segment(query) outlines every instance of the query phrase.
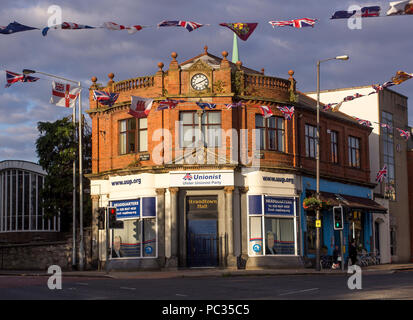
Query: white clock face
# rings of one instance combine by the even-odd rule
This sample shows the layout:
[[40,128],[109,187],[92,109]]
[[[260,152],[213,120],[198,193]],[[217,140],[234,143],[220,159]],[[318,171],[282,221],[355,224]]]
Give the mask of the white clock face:
[[200,91],[204,90],[208,87],[209,83],[209,81],[206,75],[200,73],[194,75],[191,80],[191,85],[194,90]]

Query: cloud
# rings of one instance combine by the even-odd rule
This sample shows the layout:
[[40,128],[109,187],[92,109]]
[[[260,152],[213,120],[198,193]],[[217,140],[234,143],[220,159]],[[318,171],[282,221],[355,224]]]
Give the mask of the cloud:
[[[208,2],[199,0],[157,0],[81,1],[45,0],[39,1],[3,0],[0,15],[0,25],[6,25],[13,20],[42,29],[46,25],[50,15],[47,10],[50,5],[62,6],[63,21],[74,22],[99,27],[105,20],[127,25],[141,24],[150,26],[133,35],[120,31],[111,31],[100,28],[93,30],[50,30],[47,37],[43,37],[40,30],[36,30],[9,35],[0,35],[0,68],[18,72],[27,67],[81,81],[85,88],[89,88],[91,76],[97,76],[100,83],[106,83],[110,72],[115,73],[115,81],[153,74],[157,71],[157,63],[162,61],[167,69],[171,60],[171,51],[177,51],[179,63],[202,53],[207,44],[210,52],[218,56],[226,49],[231,57],[233,33],[217,24],[224,22],[259,22],[258,26],[247,42],[239,41],[239,55],[244,65],[257,70],[264,68],[267,75],[288,78],[288,70],[294,69],[299,91],[315,91],[315,67],[318,60],[346,53],[350,55],[350,61],[331,61],[322,65],[322,89],[366,85],[388,81],[398,69],[413,72],[410,17],[389,17],[364,19],[362,30],[350,30],[345,20],[335,21],[329,19],[335,10],[346,10],[354,1],[314,1],[232,0]],[[0,82],[0,159],[19,158],[37,161],[34,150],[35,134],[38,121],[52,121],[71,114],[71,110],[53,106],[49,102],[51,91],[51,80],[42,75],[40,82],[32,83],[18,83],[5,90]],[[315,27],[298,30],[293,28],[272,28],[267,22],[271,20],[285,20],[306,17],[319,19]],[[182,28],[156,28],[157,23],[167,19],[189,20],[211,25],[190,32]],[[356,2],[361,6],[381,4],[383,12],[387,11],[388,1],[360,1]],[[393,88],[409,97],[412,81]],[[87,108],[88,90],[83,90],[84,109]],[[408,121],[413,125],[413,112]]]

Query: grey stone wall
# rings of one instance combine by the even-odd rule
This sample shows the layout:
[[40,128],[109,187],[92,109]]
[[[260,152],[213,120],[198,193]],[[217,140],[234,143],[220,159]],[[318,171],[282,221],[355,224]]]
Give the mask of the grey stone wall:
[[[41,270],[46,271],[50,265],[59,265],[64,270],[72,270],[72,237],[68,235],[61,241],[54,241],[34,242],[15,244],[8,244],[0,245],[0,269],[7,270]],[[90,268],[91,258],[91,243],[90,228],[84,231],[85,265],[86,270]],[[77,248],[79,247],[77,242]]]

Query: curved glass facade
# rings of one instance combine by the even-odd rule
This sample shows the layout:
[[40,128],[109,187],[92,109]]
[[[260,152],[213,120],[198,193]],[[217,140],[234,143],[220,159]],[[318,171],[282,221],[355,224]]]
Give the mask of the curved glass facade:
[[20,161],[5,161],[0,168],[0,232],[46,231],[60,231],[60,218],[56,217],[49,219],[44,218],[44,213],[41,207],[41,202],[40,191],[43,186],[45,173],[43,175],[41,168],[37,172],[30,170],[37,165]]

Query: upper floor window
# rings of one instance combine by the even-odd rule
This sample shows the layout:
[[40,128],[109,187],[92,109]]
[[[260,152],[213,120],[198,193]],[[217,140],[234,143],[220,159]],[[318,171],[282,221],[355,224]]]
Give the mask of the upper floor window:
[[331,152],[330,161],[335,164],[338,164],[338,133],[335,131],[330,131],[330,144]]
[[[204,145],[207,147],[221,147],[221,134],[222,136],[221,127],[221,111],[208,111],[201,114],[201,126],[202,134],[204,141]],[[199,140],[199,114],[195,111],[184,111],[180,113],[180,120],[181,124],[180,133],[180,147],[196,147]]]
[[385,193],[387,197],[391,200],[395,200],[395,167],[394,146],[394,142],[393,129],[388,129],[393,127],[393,117],[391,113],[385,112],[383,110],[382,115],[381,123],[389,126],[390,127],[381,126],[381,137],[383,149],[383,163],[387,166],[386,187]]
[[278,117],[272,117],[265,119],[262,115],[256,114],[255,117],[255,122],[256,128],[259,133],[256,139],[256,149],[260,150],[264,149],[269,150],[284,152],[285,150],[285,139],[284,118]]
[[146,151],[148,150],[147,133],[147,118],[141,118],[139,119],[133,118],[119,121],[119,150],[120,154],[127,154]]
[[361,164],[360,157],[360,139],[349,135],[348,140],[349,162],[349,166],[352,167],[356,168],[360,168]]
[[312,158],[316,158],[316,153],[317,133],[317,127],[310,125],[306,124],[305,127],[305,141],[306,153],[306,157]]

